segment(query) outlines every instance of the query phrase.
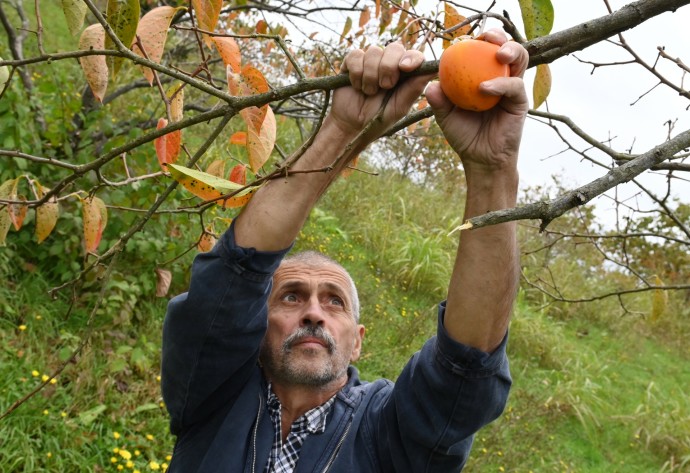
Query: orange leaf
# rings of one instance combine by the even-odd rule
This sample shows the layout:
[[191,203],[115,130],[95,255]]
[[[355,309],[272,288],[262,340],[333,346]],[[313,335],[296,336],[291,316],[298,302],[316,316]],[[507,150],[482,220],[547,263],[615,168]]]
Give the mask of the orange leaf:
[[155,270],[157,282],[156,283],[156,288],[155,297],[165,297],[169,290],[171,284],[172,278],[172,274],[170,270],[160,268],[156,268]]
[[224,174],[225,162],[221,160],[215,160],[206,168],[206,173],[217,177],[222,178]]
[[[167,171],[167,164],[176,162],[181,148],[181,130],[176,130],[154,139],[154,144],[158,160],[162,170]],[[168,121],[164,118],[160,118],[157,125],[157,129],[161,129],[168,125]]]
[[[36,208],[36,222],[35,233],[39,244],[43,242],[50,234],[56,225],[59,213],[59,206],[55,197],[53,197],[40,206]],[[40,199],[51,190],[38,184],[36,188],[37,190],[37,197]]]
[[208,252],[214,247],[216,242],[216,238],[210,233],[209,234],[206,230],[201,236],[197,245],[197,249],[201,252]]
[[232,169],[229,176],[229,180],[238,184],[245,185],[246,183],[246,166],[243,164],[236,164]]
[[[269,88],[267,81],[261,72],[257,69],[249,65],[242,67],[241,81],[242,95],[245,96],[254,95],[268,92]],[[268,104],[261,107],[249,107],[240,111],[240,114],[247,124],[250,129],[260,130],[263,122],[267,114]]]
[[[219,18],[222,5],[222,0],[192,0],[193,9],[196,15],[198,27],[203,30],[211,32],[215,30]],[[204,40],[209,49],[211,46],[211,39],[212,37],[207,34],[203,34]]]
[[[446,2],[444,2],[445,8],[444,27],[446,30],[466,20],[466,18],[458,13],[457,10]],[[469,34],[471,27],[470,25],[466,25],[458,29],[457,29],[452,32],[445,35],[454,39],[460,36]],[[443,47],[444,51],[451,44],[451,40],[447,39],[443,39]]]
[[[98,101],[102,103],[108,84],[108,68],[105,56],[100,55],[96,56],[85,56],[80,58],[79,61],[92,92]],[[105,37],[105,33],[101,24],[93,24],[83,31],[79,41],[79,50],[100,50],[104,49]]]
[[239,47],[237,43],[233,38],[227,37],[213,37],[212,40],[222,59],[225,65],[232,68],[233,71],[240,71],[241,65],[241,56]]
[[368,6],[365,6],[360,15],[359,22],[359,27],[362,28],[369,22],[371,16],[370,11]]
[[[26,216],[28,209],[28,205],[19,203],[14,203],[9,205],[8,204],[9,215],[15,230],[19,230],[22,226],[24,220]],[[26,198],[23,196],[16,196],[13,200],[17,200],[26,201]]]
[[90,253],[96,252],[101,240],[103,231],[107,223],[107,211],[104,202],[96,196],[92,196],[82,200],[82,206],[83,226],[85,246],[86,251]]
[[249,163],[252,171],[256,174],[269,158],[275,144],[276,134],[276,120],[271,108],[267,106],[267,113],[259,132],[249,125],[247,135],[247,148],[249,159]]
[[[180,7],[161,6],[151,10],[142,17],[138,24],[136,32],[140,39],[144,49],[143,51],[139,48],[138,44],[133,44],[132,51],[143,57],[145,52],[150,60],[157,63],[161,61],[167,37],[167,33],[171,22],[178,10],[186,8]],[[149,84],[153,84],[154,76],[153,72],[150,68],[142,67],[142,71]]]
[[381,11],[381,0],[376,0],[375,5],[375,17],[378,18],[379,18]]
[[256,27],[256,32],[260,34],[266,34],[268,30],[268,25],[266,21],[262,19],[257,22]]
[[352,161],[341,171],[341,175],[344,179],[348,177],[354,172],[354,168],[356,168],[359,159],[359,155],[352,159]]
[[231,144],[246,146],[247,142],[247,133],[243,131],[239,131],[237,132],[236,132],[231,136],[229,140]]

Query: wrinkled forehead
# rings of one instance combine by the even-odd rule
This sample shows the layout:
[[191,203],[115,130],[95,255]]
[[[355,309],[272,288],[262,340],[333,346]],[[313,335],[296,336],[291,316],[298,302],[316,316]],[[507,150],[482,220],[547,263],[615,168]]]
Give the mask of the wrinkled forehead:
[[350,285],[350,279],[348,274],[343,268],[336,264],[328,262],[307,263],[299,261],[288,261],[283,262],[276,271],[274,277],[274,287],[288,281],[320,282],[327,283],[325,282],[341,285],[349,292]]

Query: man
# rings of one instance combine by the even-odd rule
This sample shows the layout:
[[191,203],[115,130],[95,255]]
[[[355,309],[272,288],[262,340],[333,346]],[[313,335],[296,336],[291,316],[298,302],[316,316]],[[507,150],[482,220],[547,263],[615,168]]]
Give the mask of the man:
[[[293,171],[318,170],[336,163],[332,172],[302,172],[269,183],[260,189],[211,252],[196,257],[188,292],[171,300],[164,327],[162,391],[171,417],[171,430],[178,437],[170,467],[170,472],[410,472],[458,472],[466,461],[475,431],[502,413],[510,384],[505,349],[507,328],[518,279],[518,260],[514,222],[466,232],[462,235],[446,301],[440,305],[438,331],[408,363],[395,384],[385,380],[363,383],[351,363],[358,359],[365,330],[358,320],[359,304],[353,281],[341,266],[319,254],[307,253],[282,261],[316,202],[345,165],[405,114],[431,77],[415,77],[400,81],[400,73],[416,69],[423,61],[422,54],[396,44],[349,53],[343,65],[353,85],[335,91],[331,111],[311,146],[295,165]],[[466,218],[515,205],[518,181],[516,166],[522,129],[528,105],[521,77],[528,63],[525,49],[493,30],[484,39],[502,45],[496,58],[510,66],[512,76],[483,83],[483,92],[502,96],[499,106],[483,114],[456,110],[435,83],[428,86],[425,94],[450,145],[461,155],[467,180]],[[371,122],[384,103],[382,119]]]

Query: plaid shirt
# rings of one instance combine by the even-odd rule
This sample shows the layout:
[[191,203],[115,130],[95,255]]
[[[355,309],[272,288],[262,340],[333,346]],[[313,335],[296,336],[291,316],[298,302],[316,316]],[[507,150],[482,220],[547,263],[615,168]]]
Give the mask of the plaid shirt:
[[301,448],[309,434],[325,432],[327,416],[335,400],[335,395],[323,404],[308,411],[292,423],[291,429],[285,442],[282,441],[281,418],[281,403],[273,392],[269,383],[268,390],[268,409],[275,431],[274,442],[268,462],[265,469],[265,473],[292,473],[298,461]]

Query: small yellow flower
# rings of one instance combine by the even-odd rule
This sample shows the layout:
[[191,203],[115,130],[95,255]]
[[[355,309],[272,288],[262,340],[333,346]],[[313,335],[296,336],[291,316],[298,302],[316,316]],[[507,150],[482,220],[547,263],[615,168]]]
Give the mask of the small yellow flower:
[[119,439],[121,437],[120,433],[116,432],[113,432],[113,438],[115,439]]
[[156,376],[156,381],[159,382],[161,381],[161,376],[159,375]]
[[119,452],[119,448],[118,447],[114,447],[112,451],[114,452],[112,453],[117,453]]
[[32,370],[31,374],[33,377],[37,377],[41,374],[36,370]]
[[172,457],[171,455],[168,455],[165,457],[167,461],[171,461]]
[[43,317],[39,314],[36,314],[35,317],[36,320],[41,320],[42,318]]
[[155,461],[151,461],[149,464],[149,468],[150,468],[153,470],[159,470],[160,468],[160,464]]
[[147,440],[152,441],[150,440],[154,440],[154,436],[151,434],[146,434],[146,436],[145,436]]
[[135,450],[134,453],[135,456],[138,456],[142,453],[138,450]]
[[128,450],[122,449],[118,452],[120,456],[126,460],[130,460],[132,456],[132,455]]
[[50,380],[50,384],[55,385],[57,382],[56,378],[51,378]]
[[43,412],[44,415],[49,415],[49,410],[45,409]]
[[20,331],[25,331],[27,328],[27,326],[23,324],[21,325],[19,325],[18,328]]
[[62,416],[60,417],[66,418],[68,414],[64,411],[61,411],[60,415]]
[[164,471],[166,471],[168,467],[168,464],[166,463],[162,463],[161,465],[161,469]]
[[130,460],[129,459],[126,463],[126,467],[130,469],[132,469],[134,467],[134,463]]
[[115,457],[111,457],[110,459],[111,463],[117,463],[118,461],[119,460]]
[[44,374],[41,376],[41,380],[44,382],[48,381],[51,378],[48,375]]
[[120,471],[124,469],[123,465],[119,464],[117,466],[117,470]]
[[49,458],[53,457],[52,456],[52,452],[47,452],[46,456]]

